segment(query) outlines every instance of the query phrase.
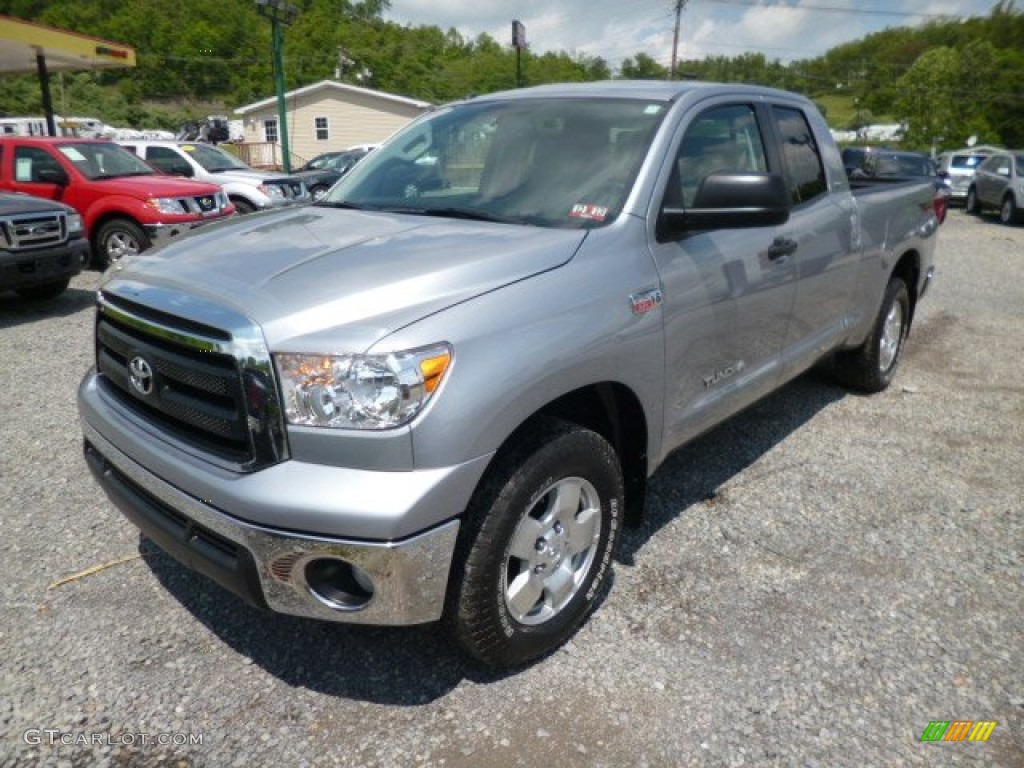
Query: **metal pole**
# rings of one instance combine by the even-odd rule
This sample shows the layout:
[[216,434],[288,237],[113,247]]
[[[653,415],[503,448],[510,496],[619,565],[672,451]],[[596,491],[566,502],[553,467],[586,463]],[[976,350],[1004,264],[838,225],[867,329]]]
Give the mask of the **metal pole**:
[[276,16],[271,18],[272,28],[272,36],[276,91],[280,138],[283,156],[283,169],[286,174],[291,174],[291,165],[286,104],[282,52],[282,37],[279,20]]
[[48,135],[52,137],[57,135],[52,102],[48,72],[44,54],[38,48],[36,57],[38,78],[40,84],[43,107],[47,123]]

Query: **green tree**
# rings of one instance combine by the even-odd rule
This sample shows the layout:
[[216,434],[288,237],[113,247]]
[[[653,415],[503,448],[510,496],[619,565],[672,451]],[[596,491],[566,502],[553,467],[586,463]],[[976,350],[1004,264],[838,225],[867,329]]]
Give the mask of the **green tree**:
[[640,52],[633,57],[624,59],[620,67],[621,77],[625,79],[666,79],[668,75],[668,69],[659,63],[646,53]]
[[958,53],[949,47],[933,48],[921,55],[899,81],[900,95],[896,101],[898,113],[907,126],[905,141],[909,146],[925,148],[946,142],[958,133],[955,100],[957,96],[957,77],[961,68]]

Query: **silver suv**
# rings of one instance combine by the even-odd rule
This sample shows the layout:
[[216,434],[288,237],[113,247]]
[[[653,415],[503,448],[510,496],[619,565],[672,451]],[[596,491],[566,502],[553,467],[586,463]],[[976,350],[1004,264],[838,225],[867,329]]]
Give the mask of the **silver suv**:
[[943,152],[936,159],[939,175],[946,179],[950,194],[950,202],[962,203],[966,201],[968,190],[974,178],[975,170],[994,150],[985,148],[965,148],[965,149]]
[[998,208],[1000,221],[1007,225],[1024,223],[1024,150],[996,152],[981,163],[968,190],[965,206],[968,213],[979,213],[986,208]]

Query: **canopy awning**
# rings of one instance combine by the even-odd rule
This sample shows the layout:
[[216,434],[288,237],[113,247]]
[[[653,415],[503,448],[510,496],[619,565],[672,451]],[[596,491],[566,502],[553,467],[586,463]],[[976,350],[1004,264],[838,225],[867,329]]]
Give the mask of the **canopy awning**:
[[47,72],[117,67],[133,67],[137,64],[135,50],[129,46],[41,25],[0,15],[0,74],[35,73],[38,68],[37,58],[40,54],[45,58]]
[[39,79],[43,105],[50,135],[56,134],[49,84],[49,72],[137,66],[135,50],[129,46],[0,15],[0,74],[24,74],[36,72]]

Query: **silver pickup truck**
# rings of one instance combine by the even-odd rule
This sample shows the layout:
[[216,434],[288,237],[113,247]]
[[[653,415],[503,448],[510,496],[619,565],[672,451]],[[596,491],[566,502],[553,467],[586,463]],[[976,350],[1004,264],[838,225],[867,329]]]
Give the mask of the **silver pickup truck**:
[[863,391],[880,391],[892,381],[916,306],[932,279],[937,224],[931,182],[884,185],[852,193],[826,124],[808,100],[785,92],[746,86],[655,82],[609,82],[532,88],[480,97],[438,108],[411,124],[354,168],[320,203],[213,225],[182,241],[121,262],[107,274],[97,296],[96,363],[78,392],[87,463],[114,503],[158,545],[251,603],[281,613],[345,622],[404,625],[442,620],[472,656],[498,668],[519,665],[554,650],[574,632],[607,585],[622,524],[643,512],[646,481],[672,451],[829,356],[842,380]]

